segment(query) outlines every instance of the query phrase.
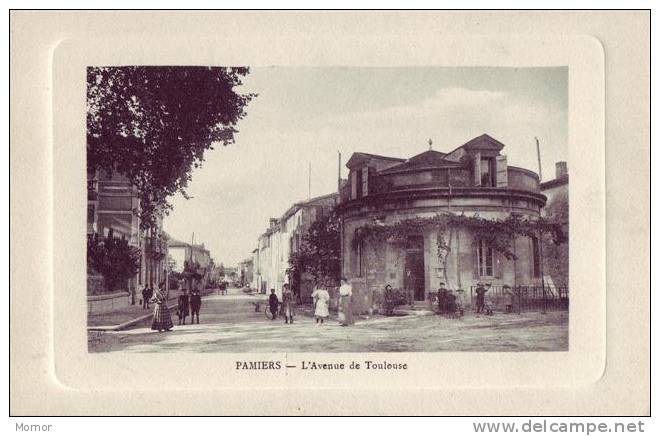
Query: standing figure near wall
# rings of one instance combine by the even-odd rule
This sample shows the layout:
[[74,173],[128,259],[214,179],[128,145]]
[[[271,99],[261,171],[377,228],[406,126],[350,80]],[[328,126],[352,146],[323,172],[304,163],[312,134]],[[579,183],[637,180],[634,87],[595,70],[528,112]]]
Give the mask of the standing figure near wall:
[[285,324],[293,324],[295,312],[294,309],[294,297],[289,285],[284,283],[283,287],[282,298],[282,308],[283,314],[285,318]]
[[338,313],[338,320],[342,326],[346,326],[354,324],[353,314],[352,309],[352,286],[344,276],[341,280],[341,285],[339,289],[339,297],[340,299]]
[[314,300],[315,313],[316,321],[317,325],[323,325],[324,319],[329,316],[328,303],[329,305],[330,296],[323,283],[319,283],[312,294],[313,302]]

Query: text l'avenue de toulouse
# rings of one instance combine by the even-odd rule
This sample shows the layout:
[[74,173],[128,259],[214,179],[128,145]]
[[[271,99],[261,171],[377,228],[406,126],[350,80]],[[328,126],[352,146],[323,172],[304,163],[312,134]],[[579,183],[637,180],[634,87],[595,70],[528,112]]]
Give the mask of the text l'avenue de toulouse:
[[404,370],[408,369],[408,363],[369,360],[357,361],[352,361],[351,363],[339,362],[322,362],[310,360],[301,360],[299,365],[289,364],[287,365],[280,361],[236,361],[235,366],[235,370],[279,370],[285,368],[295,368],[303,370],[319,371],[326,370]]

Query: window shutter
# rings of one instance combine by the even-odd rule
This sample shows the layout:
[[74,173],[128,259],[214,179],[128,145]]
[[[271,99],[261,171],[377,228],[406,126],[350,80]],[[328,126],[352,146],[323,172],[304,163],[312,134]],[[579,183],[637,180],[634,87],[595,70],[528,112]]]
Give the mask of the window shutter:
[[356,199],[357,197],[357,175],[356,171],[351,171],[351,199]]
[[478,280],[479,276],[479,272],[478,253],[479,241],[474,241],[472,245],[473,247],[473,278]]
[[480,153],[478,153],[473,156],[473,170],[474,182],[474,186],[481,186],[481,157]]
[[369,167],[365,167],[363,168],[362,169],[362,196],[367,196],[369,193],[369,182],[370,184],[369,175]]
[[496,156],[496,187],[504,187],[508,186],[507,163],[507,159],[506,155]]

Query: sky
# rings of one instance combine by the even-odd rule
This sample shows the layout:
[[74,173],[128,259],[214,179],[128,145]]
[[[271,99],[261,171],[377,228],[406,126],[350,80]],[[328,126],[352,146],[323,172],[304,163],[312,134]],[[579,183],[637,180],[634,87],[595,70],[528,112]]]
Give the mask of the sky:
[[432,139],[434,150],[448,152],[485,132],[503,143],[508,164],[538,171],[535,137],[540,140],[543,181],[555,178],[555,162],[568,159],[568,68],[417,67],[405,68],[323,67],[253,67],[238,91],[259,93],[248,106],[246,117],[238,123],[235,144],[207,151],[203,167],[195,169],[187,193],[194,198],[187,200],[178,195],[171,199],[174,209],[164,221],[164,230],[177,239],[190,241],[194,232],[195,243],[204,243],[217,263],[232,266],[249,257],[267,226],[270,217],[279,217],[294,203],[308,198],[308,169],[311,162],[311,197],[327,194],[337,189],[338,151],[342,156],[342,178],[348,176],[345,164],[353,153],[358,151],[403,158],[409,158],[428,149],[428,140]]

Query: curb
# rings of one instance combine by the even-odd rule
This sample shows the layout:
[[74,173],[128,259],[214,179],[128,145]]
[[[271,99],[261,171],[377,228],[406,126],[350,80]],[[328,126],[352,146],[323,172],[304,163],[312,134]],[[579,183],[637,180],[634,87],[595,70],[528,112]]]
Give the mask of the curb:
[[[107,327],[99,326],[91,327],[87,327],[87,331],[120,331],[133,326],[142,322],[145,320],[153,317],[153,312],[141,316],[118,325]],[[177,303],[172,305],[168,305],[168,309],[172,310],[177,307]]]
[[[99,326],[87,327],[87,331],[121,331],[140,323],[147,319],[153,317],[153,311],[149,313],[115,326]],[[172,304],[168,304],[168,309],[172,310],[178,306],[176,302]],[[201,296],[204,297],[213,295],[213,291]]]

